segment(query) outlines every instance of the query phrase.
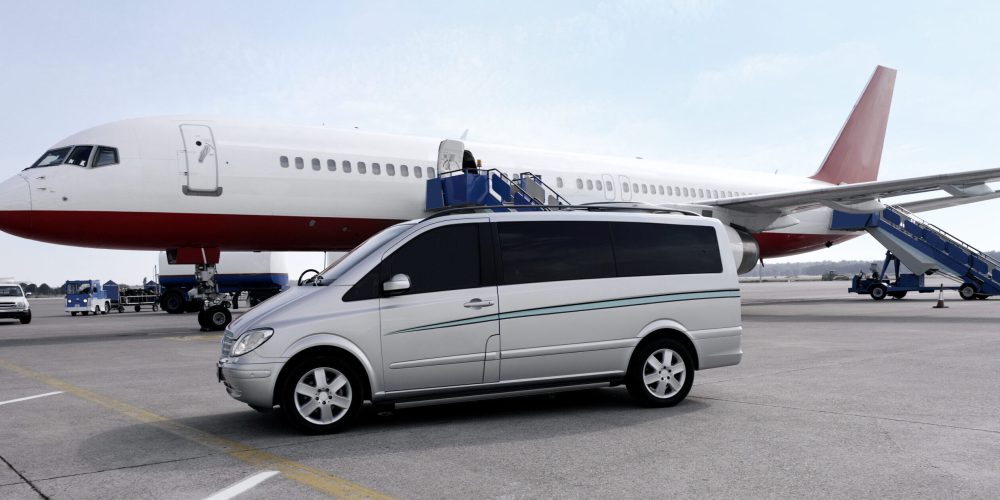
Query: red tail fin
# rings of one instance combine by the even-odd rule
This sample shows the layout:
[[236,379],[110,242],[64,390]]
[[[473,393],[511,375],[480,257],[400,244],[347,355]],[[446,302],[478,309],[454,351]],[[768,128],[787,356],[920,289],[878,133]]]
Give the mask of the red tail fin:
[[818,171],[810,178],[836,184],[848,184],[877,180],[896,73],[894,69],[878,66]]

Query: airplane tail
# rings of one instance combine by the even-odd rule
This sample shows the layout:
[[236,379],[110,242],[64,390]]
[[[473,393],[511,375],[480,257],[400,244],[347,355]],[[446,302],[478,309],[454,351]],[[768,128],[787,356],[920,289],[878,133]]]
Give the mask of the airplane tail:
[[850,184],[877,180],[896,73],[894,69],[878,66],[818,171],[810,178],[834,184]]

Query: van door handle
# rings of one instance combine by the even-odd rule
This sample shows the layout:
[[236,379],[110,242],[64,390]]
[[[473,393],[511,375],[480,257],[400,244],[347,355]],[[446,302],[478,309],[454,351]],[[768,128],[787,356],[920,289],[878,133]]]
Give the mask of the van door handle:
[[475,308],[475,309],[492,306],[494,305],[494,301],[490,300],[482,300],[478,298],[474,298],[464,304],[464,307],[469,308]]

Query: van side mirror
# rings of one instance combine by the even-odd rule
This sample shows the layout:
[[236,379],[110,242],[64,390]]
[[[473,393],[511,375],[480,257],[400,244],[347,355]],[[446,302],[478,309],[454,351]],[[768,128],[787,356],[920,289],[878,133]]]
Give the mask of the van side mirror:
[[25,296],[29,298],[33,296],[32,292],[27,292],[26,291]]
[[405,292],[410,289],[410,278],[404,274],[396,274],[390,278],[390,280],[383,283],[382,288],[387,295],[397,295]]

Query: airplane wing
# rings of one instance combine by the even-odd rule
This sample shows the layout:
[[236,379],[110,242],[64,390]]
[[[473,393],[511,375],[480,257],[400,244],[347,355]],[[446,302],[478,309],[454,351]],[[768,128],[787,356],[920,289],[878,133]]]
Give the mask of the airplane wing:
[[994,191],[985,183],[1000,180],[1000,168],[891,180],[863,182],[795,191],[711,200],[700,203],[737,212],[746,212],[760,214],[786,215],[805,210],[825,206],[843,211],[861,213],[878,210],[878,199],[943,190],[952,196],[900,204],[904,208],[913,211],[924,211],[976,202],[1000,197],[1000,193]]

